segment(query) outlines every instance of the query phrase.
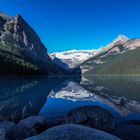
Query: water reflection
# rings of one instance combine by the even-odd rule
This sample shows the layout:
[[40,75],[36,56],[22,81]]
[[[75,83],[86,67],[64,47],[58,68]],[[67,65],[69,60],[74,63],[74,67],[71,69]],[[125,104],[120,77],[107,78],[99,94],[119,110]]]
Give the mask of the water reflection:
[[107,109],[112,112],[112,114],[116,117],[124,116],[128,115],[127,118],[129,119],[133,117],[138,118],[140,111],[140,93],[139,95],[140,87],[140,77],[91,77],[93,76],[87,77],[82,77],[82,79],[79,77],[45,77],[17,77],[16,78],[10,77],[4,78],[6,77],[0,77],[0,120],[4,120],[4,119],[16,121],[28,116],[34,115],[38,114],[47,118],[51,118],[63,115],[64,114],[73,108],[78,106],[89,105],[96,105],[101,106]]
[[[139,100],[140,96],[139,94],[140,88],[140,77],[99,77],[95,76],[97,77],[82,77],[81,81],[79,82],[71,81],[67,81],[67,82],[63,88],[55,90],[51,90],[50,94],[49,94],[47,102],[42,108],[39,114],[50,119],[51,118],[63,115],[73,108],[78,107],[76,106],[91,105],[97,105],[102,107],[112,112],[112,113],[116,118],[117,119],[121,117],[119,116],[127,116],[124,118],[129,119],[133,118],[135,119],[139,119],[140,117],[140,104]],[[134,90],[132,89],[135,88]]]
[[103,99],[106,104],[108,104],[118,111],[121,115],[126,115],[130,113],[131,112],[140,112],[140,77],[136,76],[122,76],[118,77],[114,76],[104,76],[100,77],[95,76],[92,76],[84,78],[81,80],[80,85],[84,87],[87,90],[97,95]]
[[11,77],[1,77],[0,80],[0,120],[12,120],[14,121],[19,120],[25,117],[33,115],[37,115],[47,99],[47,97],[51,90],[58,86],[61,83],[67,79],[68,78],[58,77],[15,77],[17,78]]

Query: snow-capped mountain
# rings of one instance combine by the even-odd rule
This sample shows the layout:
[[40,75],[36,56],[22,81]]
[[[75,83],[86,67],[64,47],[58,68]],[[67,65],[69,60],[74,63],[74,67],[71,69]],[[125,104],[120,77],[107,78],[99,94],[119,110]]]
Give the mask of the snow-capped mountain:
[[[129,40],[129,38],[127,38],[127,37],[123,35],[119,35],[117,38],[107,45],[96,50],[72,50],[61,52],[57,52],[50,54],[50,56],[55,63],[65,68],[66,69],[74,68],[78,66],[80,64],[86,60],[88,60],[90,58],[94,57],[94,56],[104,52],[107,51],[112,48],[116,45],[121,44],[123,44]],[[120,50],[117,48],[115,48],[110,51],[115,52],[116,52]]]
[[[78,66],[79,64],[88,59],[92,57],[96,54],[97,54],[97,51],[95,50],[69,50],[71,51],[59,52],[58,52],[50,54],[51,57],[54,62],[58,63],[58,59],[59,59],[63,62],[61,63],[60,64],[60,60],[59,63],[60,65],[65,64],[65,67],[74,68]],[[57,61],[54,59],[58,58]]]
[[[50,55],[54,63],[68,70],[73,68],[73,69],[77,67],[81,69],[81,73],[84,73],[90,69],[94,69],[99,65],[106,64],[108,61],[113,62],[113,59],[109,59],[112,58],[116,59],[122,56],[128,55],[130,54],[128,54],[130,50],[134,50],[138,48],[140,48],[140,39],[138,38],[129,39],[129,38],[123,35],[120,35],[110,43],[96,50],[73,50],[62,52],[58,52],[51,54]],[[101,67],[98,71],[102,70],[105,68],[101,69]],[[134,62],[132,64],[136,62],[135,59]],[[123,63],[124,63],[123,59],[122,62]],[[91,64],[95,64],[94,66]],[[107,70],[108,72],[110,71],[108,70]],[[131,51],[130,53],[132,53]],[[112,69],[111,67],[110,69]],[[127,59],[126,60],[127,62]]]

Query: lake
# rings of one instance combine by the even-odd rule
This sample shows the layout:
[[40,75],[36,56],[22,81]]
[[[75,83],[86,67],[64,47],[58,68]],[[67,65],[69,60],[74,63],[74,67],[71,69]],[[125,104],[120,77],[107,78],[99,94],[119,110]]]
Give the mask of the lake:
[[16,122],[20,120],[29,116],[35,115],[39,115],[44,117],[47,119],[51,119],[56,118],[62,116],[72,109],[79,106],[91,105],[95,105],[100,106],[110,111],[115,118],[117,122],[128,120],[140,120],[140,76],[92,76],[80,77],[76,76],[60,77],[47,77],[43,76],[29,77],[14,77],[0,77],[0,120],[10,120]]

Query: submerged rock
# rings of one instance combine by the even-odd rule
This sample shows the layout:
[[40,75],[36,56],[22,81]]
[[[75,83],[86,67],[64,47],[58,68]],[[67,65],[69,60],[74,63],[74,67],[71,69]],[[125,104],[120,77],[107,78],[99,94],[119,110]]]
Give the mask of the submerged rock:
[[80,124],[92,127],[93,128],[102,129],[100,130],[110,131],[114,129],[115,127],[115,122],[114,118],[111,114],[111,113],[104,109],[100,107],[96,106],[82,106],[84,107],[79,107],[72,110],[65,116],[65,123],[69,123]]
[[18,123],[19,124],[15,126],[10,129],[9,130],[6,135],[6,138],[9,140],[20,140],[31,136],[36,135],[40,133],[46,129],[47,127],[47,125],[45,119],[39,116],[33,116],[22,120]]
[[29,138],[25,139],[28,140],[120,140],[120,139],[112,135],[102,131],[87,127],[73,124],[68,124],[64,125],[61,125],[51,128],[40,134],[36,136]]
[[11,122],[7,121],[2,121],[4,122],[0,122],[0,140],[6,140],[6,134],[8,130],[9,129],[13,127],[14,125],[15,127],[15,124]]

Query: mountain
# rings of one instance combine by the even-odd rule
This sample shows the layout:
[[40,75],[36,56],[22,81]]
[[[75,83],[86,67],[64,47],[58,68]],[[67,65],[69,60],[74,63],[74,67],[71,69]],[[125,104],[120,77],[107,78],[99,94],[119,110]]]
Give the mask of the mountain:
[[140,39],[136,38],[130,39],[123,35],[119,35],[117,38],[107,45],[97,50],[72,50],[63,52],[59,52],[48,54],[47,49],[43,44],[40,39],[36,33],[26,22],[20,15],[14,16],[16,17],[11,17],[1,13],[0,16],[0,66],[1,64],[0,71],[0,75],[7,74],[16,75],[21,74],[25,75],[26,74],[50,74],[54,75],[59,74],[81,74],[81,72],[84,74],[140,74],[140,59],[139,55],[140,51]]
[[[79,64],[88,59],[92,57],[97,53],[96,50],[69,50],[71,51],[59,52],[58,52],[50,54],[51,57],[53,61],[57,64],[62,65],[60,66],[64,65],[62,66],[66,69],[74,68],[78,67]],[[58,61],[58,59],[61,60],[62,63],[60,64]]]
[[47,48],[45,47],[36,33],[26,22],[20,15],[13,17],[8,16],[2,13],[0,13],[0,66],[1,64],[0,70],[0,74],[61,74],[68,73],[63,68],[57,65],[52,61],[47,52]]
[[99,52],[93,57],[83,62],[80,66],[81,70],[83,74],[140,74],[140,39],[136,38],[132,39],[128,39],[127,37],[121,35],[111,43],[105,47],[101,49],[99,49]]
[[[98,54],[108,50],[112,48],[114,46],[118,44],[120,44],[124,43],[128,40],[129,40],[126,36],[122,35],[119,35],[114,41],[104,47],[99,48],[101,49],[95,50],[71,50],[63,52],[58,52],[50,54],[51,59],[52,57],[53,62],[63,67],[67,70],[69,69],[78,67],[80,63],[81,63],[88,59],[93,57]],[[110,51],[117,51],[117,48],[115,48]]]
[[103,52],[108,50],[114,47],[115,46],[119,45],[120,44],[124,44],[127,40],[128,42],[129,38],[123,35],[119,35],[117,38],[110,43],[106,45],[106,46],[101,48],[97,51],[102,52]]

